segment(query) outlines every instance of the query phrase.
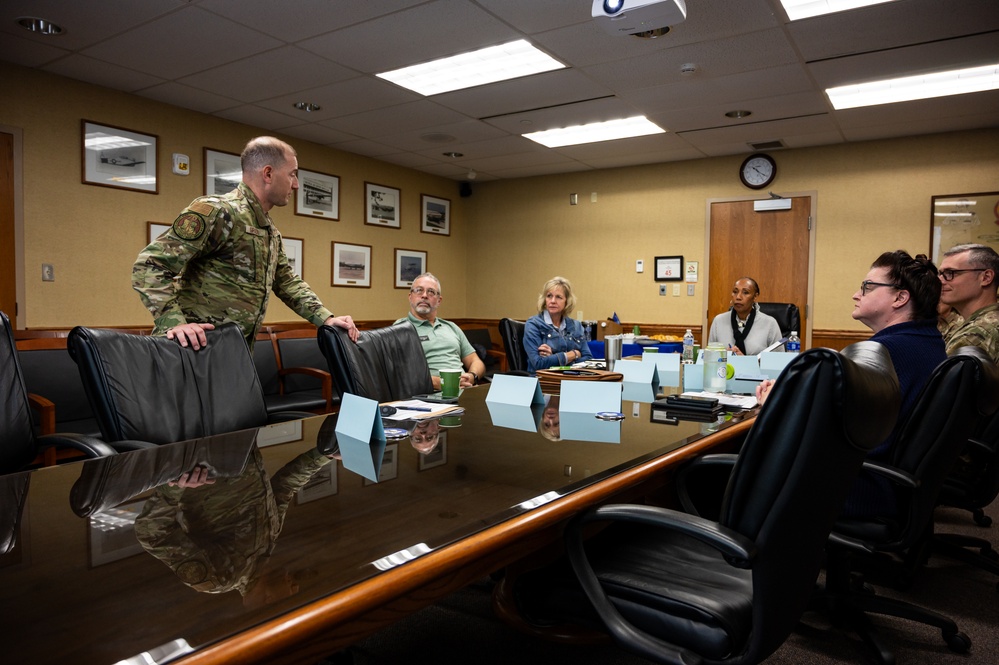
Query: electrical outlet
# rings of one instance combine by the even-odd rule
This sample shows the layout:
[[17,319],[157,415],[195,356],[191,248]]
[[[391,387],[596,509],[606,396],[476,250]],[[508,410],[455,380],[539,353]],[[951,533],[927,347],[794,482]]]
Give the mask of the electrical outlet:
[[42,264],[42,280],[51,282],[55,280],[54,273],[54,268],[52,264]]
[[570,205],[577,205],[578,201],[578,196],[576,193],[572,193],[569,195],[569,199]]
[[636,273],[642,273],[644,270],[644,261],[640,259],[636,261]]
[[679,284],[675,284],[674,286],[673,284],[673,296],[678,297],[680,294],[680,286]]
[[664,283],[659,286],[659,295],[662,296],[666,296],[667,294],[667,287]]

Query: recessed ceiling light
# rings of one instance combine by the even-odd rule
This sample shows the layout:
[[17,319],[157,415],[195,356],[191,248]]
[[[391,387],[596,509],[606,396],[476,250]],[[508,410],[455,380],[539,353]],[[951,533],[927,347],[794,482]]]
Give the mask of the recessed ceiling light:
[[725,113],[725,116],[731,118],[735,119],[739,119],[750,116],[752,112],[748,110],[734,110]]
[[463,154],[463,153],[451,151],[442,153],[445,157],[451,158],[453,159],[458,158],[465,156]]
[[874,5],[895,1],[893,0],[780,0],[790,20],[792,21]]
[[999,89],[999,63],[984,66],[883,80],[826,89],[826,93],[835,109],[839,110],[851,108],[924,99]]
[[308,113],[317,111],[321,110],[321,106],[317,104],[309,102],[300,101],[293,104],[296,109],[304,111]]
[[569,145],[573,145],[649,135],[666,132],[643,116],[636,116],[630,118],[587,124],[523,134],[524,137],[551,148]]
[[59,35],[63,33],[63,28],[60,26],[44,19],[35,17],[20,17],[15,20],[20,26],[28,30],[42,35],[51,36]]
[[426,96],[457,90],[564,68],[563,64],[533,46],[525,40],[517,41],[378,74],[378,77]]

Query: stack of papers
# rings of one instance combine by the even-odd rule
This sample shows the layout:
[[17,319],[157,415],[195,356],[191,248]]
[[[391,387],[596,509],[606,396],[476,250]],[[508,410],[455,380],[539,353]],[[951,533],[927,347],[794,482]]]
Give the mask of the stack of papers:
[[465,410],[457,405],[426,402],[420,400],[413,399],[407,400],[385,403],[396,408],[396,413],[384,417],[385,420],[399,421],[404,420],[420,420],[440,417],[453,412],[461,412]]
[[744,409],[751,409],[758,405],[755,395],[735,395],[703,391],[691,391],[689,392],[683,392],[681,396],[692,396],[713,398],[717,399],[719,404],[726,406]]

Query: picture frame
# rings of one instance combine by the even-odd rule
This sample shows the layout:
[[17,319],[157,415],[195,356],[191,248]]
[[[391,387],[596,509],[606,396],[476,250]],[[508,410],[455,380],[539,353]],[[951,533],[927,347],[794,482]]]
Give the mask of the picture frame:
[[420,275],[428,271],[427,264],[427,251],[395,248],[394,275],[394,288],[407,289],[411,288],[413,281]]
[[338,491],[338,471],[339,465],[336,459],[319,469],[305,485],[298,490],[296,497],[296,503],[300,505],[323,498],[336,495]]
[[654,278],[656,282],[682,281],[685,277],[683,255],[679,256],[661,256],[655,257],[655,269]]
[[370,245],[365,245],[332,242],[331,286],[370,288],[371,284],[371,261],[372,249]]
[[135,535],[134,523],[145,503],[144,499],[101,511],[87,518],[87,535],[90,567],[93,568],[145,552]]
[[292,421],[286,421],[259,428],[257,433],[256,444],[258,448],[287,443],[300,441],[303,437],[302,420],[294,420]]
[[383,185],[365,181],[365,224],[397,229],[401,228],[401,190]]
[[964,194],[931,196],[930,224],[932,260],[938,266],[945,252],[958,245],[971,243],[988,245],[999,252],[999,192],[980,192]]
[[83,184],[124,189],[158,195],[157,135],[147,134],[115,126],[102,124],[84,119],[81,123],[82,177]]
[[295,214],[300,216],[317,217],[339,221],[339,190],[340,180],[338,176],[299,168],[298,175],[299,186],[295,199]]
[[421,472],[433,468],[447,464],[447,431],[441,431],[438,435],[438,444],[433,450],[428,453],[418,455],[418,471]]
[[242,179],[240,155],[212,149],[205,147],[203,151],[205,182],[204,192],[206,196],[226,194],[236,188]]
[[286,236],[282,236],[284,250],[293,271],[296,276],[304,279],[304,239]]
[[151,221],[147,221],[147,246],[155,240],[161,235],[172,228],[172,224],[165,224]]
[[421,232],[446,236],[450,236],[450,199],[421,194]]
[[371,486],[383,482],[396,479],[398,476],[398,457],[399,443],[386,444],[383,454],[382,461],[379,471],[377,481],[373,481],[367,478],[362,478],[363,486]]

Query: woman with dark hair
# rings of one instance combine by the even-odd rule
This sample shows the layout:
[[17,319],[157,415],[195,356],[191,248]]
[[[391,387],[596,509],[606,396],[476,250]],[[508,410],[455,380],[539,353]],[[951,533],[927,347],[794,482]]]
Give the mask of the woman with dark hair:
[[758,283],[753,278],[743,277],[736,281],[732,291],[731,309],[716,316],[710,327],[708,343],[725,345],[732,354],[739,355],[757,355],[781,339],[781,332],[777,320],[760,311],[757,301],[760,291]]

